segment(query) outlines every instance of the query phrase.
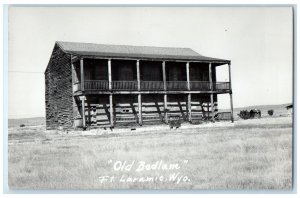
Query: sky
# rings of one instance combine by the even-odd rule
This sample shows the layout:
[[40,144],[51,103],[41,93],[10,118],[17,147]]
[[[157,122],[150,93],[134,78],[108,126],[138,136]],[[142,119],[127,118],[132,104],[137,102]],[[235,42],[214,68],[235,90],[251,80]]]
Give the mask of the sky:
[[[62,41],[145,46],[178,47],[185,47],[190,48],[203,55],[231,60],[231,70],[234,107],[243,107],[255,105],[282,104],[292,102],[293,51],[293,18],[292,8],[284,7],[151,7],[9,7],[8,28],[9,38],[8,45],[9,49],[8,54],[8,91],[9,97],[8,118],[20,118],[45,116],[45,89],[44,72],[47,66],[55,41]],[[217,68],[217,80],[222,81],[228,80],[228,67],[224,65]],[[219,109],[230,108],[229,94],[218,96]]]

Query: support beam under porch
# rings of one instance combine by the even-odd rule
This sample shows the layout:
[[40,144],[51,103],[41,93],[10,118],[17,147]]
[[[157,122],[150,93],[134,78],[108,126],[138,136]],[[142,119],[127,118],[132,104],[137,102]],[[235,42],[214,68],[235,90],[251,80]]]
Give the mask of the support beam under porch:
[[82,127],[85,128],[86,128],[86,124],[85,109],[85,103],[86,97],[84,96],[82,96],[80,97],[82,110],[81,111],[82,123]]
[[139,125],[142,125],[143,120],[142,117],[142,97],[140,93],[138,96],[138,115],[139,113],[138,117],[138,121]]
[[[215,121],[214,108],[214,103],[213,96],[214,96],[212,92],[210,95],[210,101],[211,105],[210,103],[211,109],[212,120],[213,122]],[[210,88],[211,92],[213,89],[212,74],[212,65],[213,64],[209,63],[209,76]]]
[[114,127],[114,119],[113,104],[113,94],[110,94],[109,97],[109,104],[110,112],[109,110],[110,114],[110,126],[113,127]]
[[233,123],[234,122],[233,111],[233,106],[232,91],[231,76],[231,63],[228,63],[228,68],[229,76],[230,90],[230,94],[229,92],[230,96],[230,100],[231,112],[231,122]]
[[168,122],[168,111],[167,98],[167,94],[164,94],[164,120],[167,125]]

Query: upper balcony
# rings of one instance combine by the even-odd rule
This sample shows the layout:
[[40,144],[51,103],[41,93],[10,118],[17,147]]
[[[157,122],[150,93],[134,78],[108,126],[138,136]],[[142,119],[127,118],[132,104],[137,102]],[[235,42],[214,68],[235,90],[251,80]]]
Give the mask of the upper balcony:
[[73,92],[80,94],[83,92],[87,93],[112,92],[149,92],[153,93],[168,92],[189,92],[224,93],[231,92],[230,82],[218,82],[216,76],[216,65],[208,63],[183,62],[153,61],[125,60],[82,59],[81,60],[73,63]]
[[[188,82],[184,81],[166,81],[166,90],[163,81],[140,81],[140,90],[138,85],[138,81],[112,81],[110,87],[109,81],[103,80],[85,80],[84,83],[84,90],[89,92],[98,91],[156,91],[207,91],[222,92],[226,92],[230,91],[230,82],[212,82],[212,89],[209,81],[189,81],[190,86],[188,86]],[[81,82],[75,82],[73,88],[74,92],[82,91]]]

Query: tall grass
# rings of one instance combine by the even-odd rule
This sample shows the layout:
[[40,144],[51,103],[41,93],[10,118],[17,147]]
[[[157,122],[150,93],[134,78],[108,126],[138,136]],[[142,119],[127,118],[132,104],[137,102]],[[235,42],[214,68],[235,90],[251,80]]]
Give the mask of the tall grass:
[[[66,135],[60,135],[55,133],[45,132],[43,128],[11,129],[9,141],[9,186],[15,189],[150,189],[290,189],[292,185],[292,131],[291,118],[273,118],[254,121],[238,121],[234,127],[212,127],[186,130],[151,132],[138,135],[129,135],[81,136],[70,133]],[[166,171],[158,170],[137,172],[133,170],[126,172],[113,171],[111,160],[114,162],[118,160],[135,161],[145,161],[150,164],[162,159],[166,163],[178,163],[181,167],[179,172],[190,177],[190,182],[181,182],[177,184],[173,182],[125,183],[116,182],[110,183],[102,183],[98,181],[99,176],[108,175],[118,177],[122,175],[141,177],[161,175],[168,176],[175,171],[170,170]],[[31,139],[35,140],[30,142],[24,142],[23,139]],[[189,160],[185,165],[182,160]]]

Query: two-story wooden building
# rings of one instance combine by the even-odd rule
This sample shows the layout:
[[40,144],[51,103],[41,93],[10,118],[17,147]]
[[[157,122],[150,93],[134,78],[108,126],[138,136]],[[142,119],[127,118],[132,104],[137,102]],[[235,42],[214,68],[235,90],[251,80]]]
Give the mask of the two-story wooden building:
[[[232,107],[232,96],[230,66],[230,60],[205,57],[188,48],[174,48],[96,44],[68,42],[56,42],[45,73],[46,123],[47,129],[56,128],[60,126],[66,127],[109,126],[113,127],[127,123],[145,124],[149,122],[157,122],[168,123],[169,117],[175,115],[180,116],[183,121],[192,122],[199,120],[211,120],[211,121],[228,119],[233,121]],[[217,94],[230,94],[231,112],[218,112]],[[216,67],[226,64],[229,68],[229,82],[216,82]]]

